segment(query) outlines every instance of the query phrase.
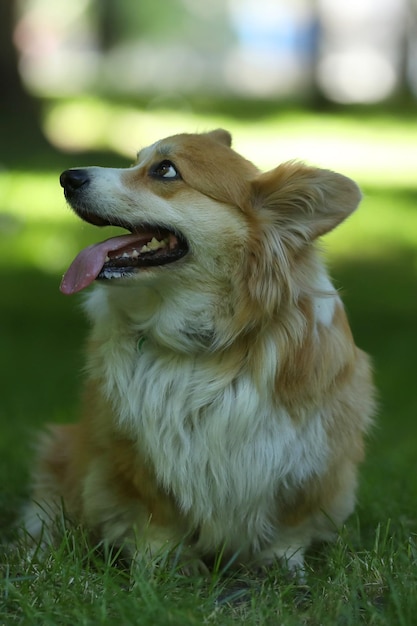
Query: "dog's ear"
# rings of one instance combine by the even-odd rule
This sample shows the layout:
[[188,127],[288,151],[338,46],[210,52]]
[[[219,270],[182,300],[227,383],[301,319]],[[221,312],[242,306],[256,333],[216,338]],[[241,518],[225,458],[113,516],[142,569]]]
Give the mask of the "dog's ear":
[[232,143],[232,137],[230,133],[223,129],[219,128],[214,130],[207,133],[206,134],[213,139],[219,143],[221,143],[227,146],[227,147],[231,147]]
[[253,181],[252,186],[255,207],[261,211],[267,210],[268,214],[267,221],[272,221],[293,238],[298,236],[305,241],[310,241],[326,233],[334,228],[355,210],[361,200],[361,193],[355,182],[340,174],[327,170],[310,167],[298,162],[287,162],[272,170],[260,175]]

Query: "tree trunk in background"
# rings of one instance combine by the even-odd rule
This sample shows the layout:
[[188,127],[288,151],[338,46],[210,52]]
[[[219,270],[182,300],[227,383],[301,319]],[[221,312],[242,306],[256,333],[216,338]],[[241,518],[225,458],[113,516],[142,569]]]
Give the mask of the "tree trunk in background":
[[96,16],[98,27],[98,37],[100,49],[103,52],[109,52],[120,39],[120,34],[118,31],[119,17],[118,2],[114,0],[96,0],[94,7],[96,12]]
[[39,123],[40,119],[40,102],[28,94],[23,85],[18,70],[18,54],[13,42],[13,34],[16,17],[16,0],[0,0],[0,131],[1,135],[0,144],[0,152],[5,153],[8,149],[8,144],[11,139],[14,144],[39,141],[44,144],[45,140],[41,132]]

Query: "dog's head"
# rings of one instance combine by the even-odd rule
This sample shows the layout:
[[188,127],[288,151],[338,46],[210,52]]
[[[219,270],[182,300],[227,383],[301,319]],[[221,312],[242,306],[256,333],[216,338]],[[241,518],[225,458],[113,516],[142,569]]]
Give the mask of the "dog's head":
[[[78,256],[64,278],[62,285],[63,293],[73,293],[82,289],[96,279],[139,279],[165,271],[180,271],[197,260],[210,262],[210,257],[228,253],[222,246],[223,234],[227,231],[229,240],[240,231],[244,238],[245,222],[242,211],[249,205],[250,180],[256,175],[257,168],[230,149],[231,137],[226,131],[218,130],[210,133],[198,135],[179,135],[167,138],[139,152],[135,166],[125,169],[93,167],[64,171],[60,179],[66,198],[78,215],[85,220],[98,226],[113,225],[127,229],[132,234],[111,239],[87,249]],[[234,207],[234,215],[230,216],[228,208]]]
[[353,181],[339,174],[292,161],[263,174],[251,163],[232,150],[230,134],[222,129],[202,134],[181,134],[164,139],[140,151],[135,165],[126,169],[92,167],[65,171],[60,178],[68,202],[81,218],[98,226],[117,225],[130,232],[92,246],[79,254],[64,277],[61,288],[67,295],[81,290],[97,279],[110,285],[136,285],[142,281],[173,281],[193,278],[198,291],[198,280],[211,282],[213,292],[220,283],[224,294],[228,286],[239,293],[240,300],[251,301],[269,314],[276,309],[284,294],[294,290],[295,283],[309,280],[303,260],[310,254],[311,244],[317,237],[332,229],[355,209],[360,199],[359,189]]

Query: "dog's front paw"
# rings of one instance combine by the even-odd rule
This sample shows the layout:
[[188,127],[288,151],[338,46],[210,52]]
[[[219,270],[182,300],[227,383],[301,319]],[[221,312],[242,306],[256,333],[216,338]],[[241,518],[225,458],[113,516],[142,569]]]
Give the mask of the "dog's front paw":
[[167,564],[171,570],[179,574],[187,577],[202,576],[207,577],[210,572],[208,567],[204,562],[192,548],[181,544],[170,550],[168,555]]
[[262,568],[266,568],[272,565],[278,561],[282,564],[293,578],[300,584],[305,584],[305,578],[304,555],[305,549],[301,546],[288,546],[284,548],[281,546],[275,546],[262,552],[257,559],[257,565]]
[[195,556],[191,556],[188,558],[182,559],[178,565],[178,573],[184,576],[189,577],[208,577],[210,574],[209,568],[207,566],[202,560]]

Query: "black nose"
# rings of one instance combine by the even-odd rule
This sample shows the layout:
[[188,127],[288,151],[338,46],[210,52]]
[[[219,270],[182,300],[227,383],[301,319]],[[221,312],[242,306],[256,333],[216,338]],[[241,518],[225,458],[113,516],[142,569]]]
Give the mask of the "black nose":
[[64,189],[65,195],[70,194],[76,191],[82,187],[88,184],[90,179],[88,173],[86,169],[70,169],[63,172],[60,177],[60,184]]

